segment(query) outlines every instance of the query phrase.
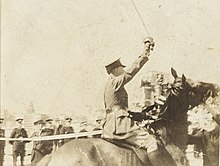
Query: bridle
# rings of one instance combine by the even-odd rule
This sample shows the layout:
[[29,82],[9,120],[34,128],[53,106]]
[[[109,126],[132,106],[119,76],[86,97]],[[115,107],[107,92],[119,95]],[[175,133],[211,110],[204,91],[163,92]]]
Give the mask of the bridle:
[[[172,100],[176,99],[180,102],[178,103],[183,103],[184,97],[185,97],[187,101],[189,92],[187,91],[186,87],[180,86],[181,87],[174,85],[176,84],[172,84],[172,85],[168,90],[168,96],[165,102],[164,106],[161,107],[161,112],[159,113],[159,117],[156,121],[162,120],[167,121],[173,121],[180,117],[181,116],[187,111],[185,110],[184,110],[176,115],[171,114],[173,113],[172,102]],[[167,116],[168,113],[168,118]]]

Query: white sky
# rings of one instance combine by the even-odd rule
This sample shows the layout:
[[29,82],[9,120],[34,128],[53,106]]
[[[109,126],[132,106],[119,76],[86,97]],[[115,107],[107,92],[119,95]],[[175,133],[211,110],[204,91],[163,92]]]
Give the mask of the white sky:
[[[142,41],[147,34],[130,0],[28,0],[2,0],[1,41],[1,107],[9,110],[12,112],[22,112],[26,110],[30,102],[33,101],[36,111],[45,113],[54,112],[59,113],[73,111],[80,114],[86,113],[87,108],[91,106],[92,108],[103,107],[103,90],[107,77],[104,66],[108,62],[114,60],[118,57],[122,57],[123,62],[128,66],[143,50]],[[157,70],[165,72],[170,72],[170,67],[174,67],[180,74],[185,73],[186,76],[196,80],[216,83],[220,83],[220,36],[220,0],[214,0],[210,1],[204,0],[134,0],[137,7],[146,24],[148,30],[155,39],[156,45],[149,62],[144,67],[139,74],[142,74],[151,70]],[[129,85],[130,88],[139,81],[136,76],[133,82]]]

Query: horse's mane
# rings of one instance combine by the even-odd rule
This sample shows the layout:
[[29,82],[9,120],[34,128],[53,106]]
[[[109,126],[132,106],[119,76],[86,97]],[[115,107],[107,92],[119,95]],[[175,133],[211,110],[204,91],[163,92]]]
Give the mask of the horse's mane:
[[190,90],[189,91],[189,96],[190,108],[188,109],[191,109],[203,103],[207,100],[207,98],[211,96],[212,97],[214,98],[220,95],[220,86],[216,84],[203,82],[198,81],[194,81],[190,79],[187,79],[187,83]]
[[204,93],[208,91],[212,91],[212,97],[215,97],[219,95],[220,93],[220,86],[216,84],[212,83],[208,83],[200,81],[194,81],[191,79],[187,79],[187,82],[188,84],[191,88],[191,90],[197,93]]

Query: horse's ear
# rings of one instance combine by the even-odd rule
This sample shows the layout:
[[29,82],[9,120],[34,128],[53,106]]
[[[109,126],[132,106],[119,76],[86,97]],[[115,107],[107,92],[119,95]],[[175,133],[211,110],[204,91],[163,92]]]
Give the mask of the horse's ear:
[[171,69],[171,73],[174,78],[177,78],[178,76],[176,71],[172,68]]
[[213,93],[212,90],[208,90],[204,95],[204,97],[208,98],[212,96]]
[[213,92],[210,90],[208,90],[204,95],[202,100],[205,102],[206,101],[211,99],[212,97]]
[[184,74],[182,74],[182,82],[186,83],[184,82],[186,82],[186,78]]

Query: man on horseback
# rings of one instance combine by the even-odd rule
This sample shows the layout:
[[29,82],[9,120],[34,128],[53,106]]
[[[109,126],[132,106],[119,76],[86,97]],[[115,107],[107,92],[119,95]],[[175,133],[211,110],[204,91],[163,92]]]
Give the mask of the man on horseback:
[[150,53],[154,47],[154,43],[153,38],[149,37],[144,39],[144,51],[138,58],[131,66],[131,67],[124,71],[125,66],[121,64],[120,59],[117,60],[106,66],[107,73],[109,74],[109,78],[105,87],[104,96],[104,100],[106,112],[106,121],[104,125],[103,132],[103,137],[105,138],[119,140],[124,140],[128,143],[134,146],[144,148],[147,150],[149,161],[154,165],[175,165],[168,154],[167,156],[162,155],[158,148],[158,142],[154,135],[149,133],[146,129],[140,127],[135,124],[128,111],[128,95],[124,87],[138,72],[144,65],[148,60]]

